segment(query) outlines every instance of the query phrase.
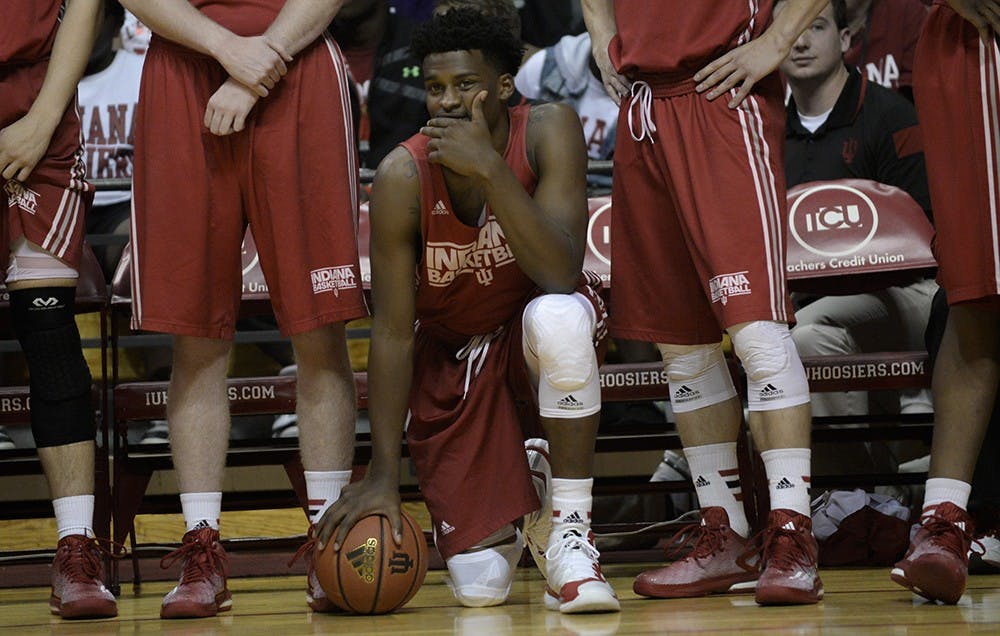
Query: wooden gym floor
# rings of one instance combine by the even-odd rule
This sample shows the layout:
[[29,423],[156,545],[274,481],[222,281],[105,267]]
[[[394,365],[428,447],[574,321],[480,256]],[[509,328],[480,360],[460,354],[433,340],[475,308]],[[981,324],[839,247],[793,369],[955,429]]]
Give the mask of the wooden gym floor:
[[646,566],[640,564],[619,564],[606,567],[606,574],[623,600],[621,614],[567,615],[546,611],[541,604],[543,584],[536,570],[520,569],[507,605],[493,608],[472,609],[457,607],[444,580],[444,571],[431,571],[424,586],[407,607],[394,614],[374,617],[312,614],[305,605],[303,576],[230,579],[234,600],[233,610],[215,618],[180,621],[162,621],[157,617],[161,598],[173,585],[167,582],[146,583],[137,597],[128,585],[123,586],[118,618],[101,621],[63,621],[47,613],[48,588],[0,589],[0,634],[139,634],[156,633],[192,635],[242,634],[346,634],[450,634],[473,636],[531,634],[577,635],[695,633],[891,634],[896,635],[933,634],[1000,633],[1000,576],[970,576],[969,589],[957,606],[928,605],[890,582],[887,568],[826,570],[822,573],[826,590],[825,601],[815,606],[761,608],[755,605],[750,595],[731,595],[696,599],[646,600],[631,593],[631,579]]

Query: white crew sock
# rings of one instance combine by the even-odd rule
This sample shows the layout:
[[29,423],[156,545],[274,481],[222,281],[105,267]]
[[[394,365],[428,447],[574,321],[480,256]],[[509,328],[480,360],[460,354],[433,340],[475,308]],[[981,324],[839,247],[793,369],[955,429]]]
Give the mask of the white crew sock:
[[304,471],[308,503],[308,516],[311,524],[317,523],[329,507],[339,499],[342,489],[350,482],[352,471],[347,469],[342,471]]
[[200,492],[196,493],[181,493],[180,498],[187,532],[206,525],[218,531],[221,511],[222,492]]
[[59,540],[71,535],[83,535],[87,537],[94,537],[93,527],[94,495],[79,495],[59,498],[52,500]]
[[745,538],[749,535],[749,527],[744,508],[737,460],[736,441],[684,448],[684,452],[698,499],[700,508],[722,507],[728,515],[730,526],[736,533]]
[[768,480],[771,510],[788,509],[809,517],[811,516],[809,488],[811,479],[811,450],[807,448],[783,448],[761,452]]
[[553,525],[551,537],[561,538],[568,529],[575,529],[586,540],[590,530],[593,498],[592,493],[593,479],[576,479],[552,478],[552,519]]
[[929,478],[926,483],[922,517],[932,515],[938,505],[945,502],[950,502],[966,511],[971,491],[971,484],[959,480],[944,478]]

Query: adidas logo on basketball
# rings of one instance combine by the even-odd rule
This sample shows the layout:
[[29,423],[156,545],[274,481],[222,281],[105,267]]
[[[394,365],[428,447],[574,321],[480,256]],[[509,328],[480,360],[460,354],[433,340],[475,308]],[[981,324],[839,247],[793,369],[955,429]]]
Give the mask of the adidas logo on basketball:
[[557,404],[561,409],[572,410],[578,410],[583,408],[583,404],[576,399],[572,394],[570,394],[558,401]]
[[434,215],[446,215],[450,213],[442,200],[439,200],[432,209],[431,214]]
[[785,394],[783,390],[774,386],[775,385],[769,383],[759,391],[759,398],[763,401],[776,399]]
[[442,521],[440,525],[440,531],[442,535],[446,535],[454,531],[456,529],[446,521]]
[[374,580],[376,552],[378,548],[378,540],[373,537],[369,537],[365,542],[347,553],[347,557],[358,576],[367,583],[372,583]]
[[784,476],[775,487],[777,489],[787,489],[796,487]]
[[699,487],[704,487],[710,485],[710,481],[700,474],[694,484],[696,488]]

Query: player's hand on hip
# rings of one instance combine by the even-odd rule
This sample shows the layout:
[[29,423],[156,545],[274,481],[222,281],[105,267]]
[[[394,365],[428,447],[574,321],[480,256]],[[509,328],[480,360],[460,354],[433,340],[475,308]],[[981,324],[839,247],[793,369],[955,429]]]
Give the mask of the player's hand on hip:
[[0,174],[4,179],[26,181],[49,146],[54,129],[49,128],[29,113],[6,127],[0,130]]
[[706,98],[711,101],[736,88],[736,94],[728,103],[729,108],[736,109],[750,93],[754,85],[760,80],[775,70],[788,53],[766,34],[732,50],[705,66],[694,75],[694,79],[697,83],[696,90],[700,93],[705,93]]
[[629,83],[626,77],[617,72],[611,61],[608,49],[610,39],[603,42],[592,41],[592,53],[601,75],[603,85],[606,92],[616,104],[620,104],[622,98],[630,93]]
[[442,165],[460,174],[473,176],[482,165],[483,159],[490,153],[496,154],[493,148],[488,125],[483,112],[483,104],[488,93],[484,90],[478,93],[473,99],[468,119],[458,117],[440,116],[430,119],[420,132],[431,139],[428,145],[428,161]]
[[363,480],[345,486],[337,502],[330,506],[316,525],[316,534],[319,549],[323,549],[330,542],[335,551],[340,549],[350,529],[363,517],[373,514],[385,516],[389,521],[392,528],[394,542],[400,546],[402,539],[402,524],[400,512],[399,484],[397,479],[391,478],[379,471],[372,464]]
[[1000,0],[948,0],[949,5],[960,15],[974,25],[979,32],[982,39],[988,43],[995,34],[1000,33]]
[[221,136],[242,131],[245,127],[247,117],[259,98],[252,90],[233,78],[229,78],[210,98],[205,113],[204,124],[213,134]]
[[235,36],[229,42],[216,56],[229,75],[251,89],[261,97],[267,96],[274,87],[287,72],[287,64],[293,59],[284,49],[264,36],[243,37]]

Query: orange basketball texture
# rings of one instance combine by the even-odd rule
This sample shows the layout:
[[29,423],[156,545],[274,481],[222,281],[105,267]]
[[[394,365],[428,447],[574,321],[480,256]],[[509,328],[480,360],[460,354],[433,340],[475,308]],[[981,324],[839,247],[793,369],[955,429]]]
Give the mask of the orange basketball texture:
[[402,542],[398,547],[393,541],[391,524],[386,517],[371,515],[362,518],[350,529],[339,552],[334,552],[329,545],[317,555],[315,566],[318,579],[329,600],[345,611],[361,614],[382,614],[396,610],[411,599],[423,583],[428,567],[428,551],[425,538],[419,525],[407,512],[401,511],[402,529]]

